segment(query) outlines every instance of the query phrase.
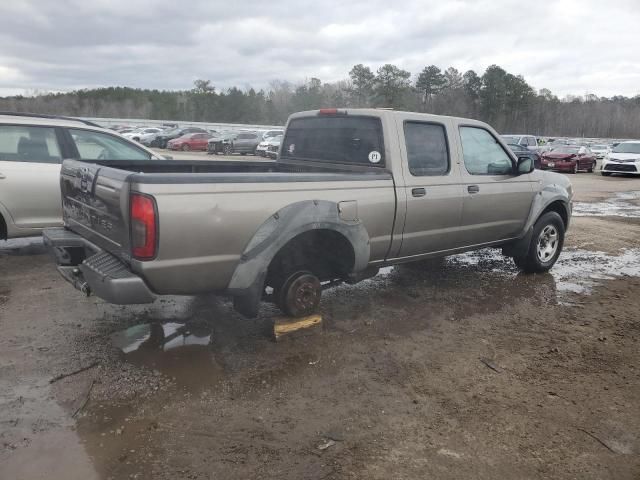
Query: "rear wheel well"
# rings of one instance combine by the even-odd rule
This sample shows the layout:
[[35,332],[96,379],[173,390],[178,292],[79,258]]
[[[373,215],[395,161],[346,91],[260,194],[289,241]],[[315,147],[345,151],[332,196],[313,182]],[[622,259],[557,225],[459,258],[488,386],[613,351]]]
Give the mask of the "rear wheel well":
[[318,229],[305,232],[298,235],[286,243],[273,258],[268,268],[265,286],[276,288],[283,282],[286,275],[297,269],[310,271],[322,281],[332,280],[342,278],[351,272],[355,263],[355,252],[349,240],[342,234],[334,230],[324,229]]
[[0,216],[0,240],[6,240],[8,236],[7,225],[1,213]]
[[568,212],[563,202],[561,201],[556,201],[548,205],[542,213],[541,211],[540,217],[546,213],[552,211],[558,213],[562,219],[562,220],[566,229],[569,220],[568,216]]

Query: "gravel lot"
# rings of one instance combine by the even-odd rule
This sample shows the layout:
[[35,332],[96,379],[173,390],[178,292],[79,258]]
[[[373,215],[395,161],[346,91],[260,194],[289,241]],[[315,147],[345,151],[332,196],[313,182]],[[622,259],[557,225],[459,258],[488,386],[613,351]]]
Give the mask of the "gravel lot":
[[113,306],[81,295],[59,277],[38,238],[0,243],[0,479],[308,479],[527,478],[640,479],[640,179],[581,174],[571,176],[576,194],[576,212],[562,257],[550,275],[520,276],[509,262],[491,250],[447,258],[439,268],[424,265],[390,268],[366,282],[327,291],[322,304],[323,330],[276,343],[269,338],[275,310],[265,305],[258,319],[246,320],[234,313],[229,302],[209,297],[170,297],[148,306]]

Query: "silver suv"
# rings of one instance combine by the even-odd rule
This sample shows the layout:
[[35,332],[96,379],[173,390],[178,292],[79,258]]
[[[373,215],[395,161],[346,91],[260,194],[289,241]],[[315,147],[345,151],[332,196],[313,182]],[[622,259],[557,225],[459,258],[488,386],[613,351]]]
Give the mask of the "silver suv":
[[62,212],[60,190],[60,169],[63,158],[91,161],[141,160],[162,159],[156,153],[114,132],[87,121],[71,118],[42,115],[0,112],[0,239],[39,235],[44,227],[62,226]]

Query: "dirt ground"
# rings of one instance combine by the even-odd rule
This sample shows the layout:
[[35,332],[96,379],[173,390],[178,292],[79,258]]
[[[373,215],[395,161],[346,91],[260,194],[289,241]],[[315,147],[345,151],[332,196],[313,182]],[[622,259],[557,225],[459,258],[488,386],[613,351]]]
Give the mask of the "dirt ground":
[[247,320],[234,313],[229,302],[210,297],[165,297],[148,306],[113,306],[93,297],[85,298],[60,279],[38,239],[0,244],[0,479],[324,479],[521,478],[640,479],[640,217],[640,180],[582,174],[571,176],[576,192],[576,210],[563,255],[550,275],[521,275],[493,249],[449,258],[438,268],[421,265],[390,268],[364,283],[327,290],[322,302],[322,330],[276,343],[270,337],[275,310],[266,305],[257,319]]

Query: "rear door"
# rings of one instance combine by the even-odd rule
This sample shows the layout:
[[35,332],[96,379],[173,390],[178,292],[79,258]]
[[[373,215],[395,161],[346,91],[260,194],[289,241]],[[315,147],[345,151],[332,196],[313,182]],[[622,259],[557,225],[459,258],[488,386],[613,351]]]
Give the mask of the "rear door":
[[19,228],[29,229],[61,225],[62,219],[59,179],[62,154],[59,130],[53,127],[17,125],[0,125],[0,202],[9,216],[6,220]]
[[433,252],[453,249],[460,245],[456,231],[460,225],[462,206],[460,178],[455,151],[452,155],[450,145],[451,123],[447,120],[429,122],[418,116],[409,114],[396,117],[398,133],[402,136],[400,143],[406,201],[406,214],[399,257],[414,257]]
[[234,141],[234,150],[238,151],[245,152],[252,150],[256,139],[257,135],[250,133],[240,133]]
[[534,194],[532,174],[514,175],[514,160],[498,140],[496,134],[481,125],[459,125],[459,126],[462,186],[463,207],[460,237],[466,247],[517,237],[521,233],[529,214]]
[[197,134],[193,135],[191,142],[191,148],[195,150],[206,150],[208,138],[211,136],[209,134],[201,133]]

